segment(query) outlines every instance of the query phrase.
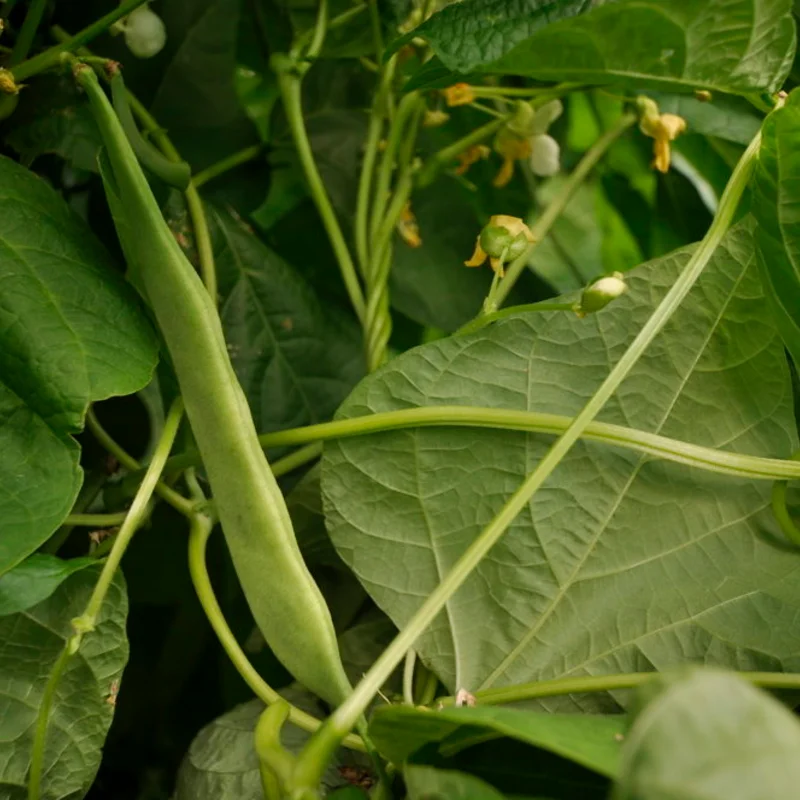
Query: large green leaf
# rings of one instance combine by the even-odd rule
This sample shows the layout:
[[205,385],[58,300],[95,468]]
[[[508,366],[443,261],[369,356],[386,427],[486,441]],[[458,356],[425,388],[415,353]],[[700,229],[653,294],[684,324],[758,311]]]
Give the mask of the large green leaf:
[[[800,609],[800,560],[758,538],[769,524],[769,485],[727,479],[598,445],[579,442],[414,647],[450,689],[477,689],[536,679],[666,668],[686,660],[762,669],[799,668],[800,634],[793,620]],[[545,453],[550,443],[546,437],[497,431],[428,428],[384,433],[327,444],[322,468],[326,519],[336,548],[378,604],[400,629]],[[789,376],[781,343],[771,323],[755,269],[750,229],[742,225],[729,233],[694,290],[600,415],[603,420],[731,451],[785,457],[796,447]],[[652,312],[690,256],[685,249],[629,272],[630,292],[597,315],[581,320],[566,312],[519,314],[472,335],[443,340],[409,351],[363,382],[341,408],[340,417],[426,405],[457,404],[574,414],[584,405]],[[607,697],[539,700],[548,709],[608,709]]]
[[329,418],[364,372],[363,349],[359,329],[348,317],[324,305],[304,279],[228,212],[211,208],[210,213],[221,296],[220,312],[234,368],[250,403],[258,429],[266,431],[309,424]]
[[628,736],[622,752],[621,774],[613,796],[617,800],[760,800],[795,797],[800,779],[800,724],[789,710],[771,697],[733,675],[715,671],[698,671],[666,687],[639,715]]
[[800,217],[797,212],[800,195],[800,155],[795,144],[800,133],[800,95],[796,89],[790,96],[785,107],[774,112],[767,118],[762,131],[762,143],[755,171],[752,210],[757,221],[756,236],[758,262],[762,279],[773,309],[777,326],[795,363],[800,365]]
[[9,569],[44,542],[66,516],[80,486],[79,451],[70,434],[80,431],[89,402],[136,391],[147,383],[156,364],[156,340],[133,294],[113,268],[108,255],[87,228],[47,184],[9,159],[0,158],[0,387],[0,517],[3,521],[0,537],[0,575]]
[[485,72],[522,75],[544,80],[663,86],[687,90],[702,87],[737,93],[777,90],[788,73],[795,47],[795,33],[790,0],[609,0],[603,3],[577,1],[564,3],[509,0],[468,0],[438,13],[414,32],[428,40],[446,67],[461,72],[479,69]]
[[[70,659],[57,687],[49,721],[43,765],[42,800],[59,800],[83,797],[91,784],[100,763],[103,744],[114,713],[113,702],[129,651],[125,631],[127,599],[122,581],[118,578],[112,585],[104,603],[96,629],[84,637],[80,650]],[[7,800],[23,800],[28,796],[26,786],[35,726],[46,683],[56,661],[73,632],[71,620],[83,612],[99,573],[98,569],[85,569],[73,575],[49,598],[25,612],[0,618],[0,640],[3,644],[0,660],[0,796]]]
[[370,722],[370,736],[382,754],[395,763],[403,762],[423,746],[434,743],[442,754],[452,754],[493,736],[512,738],[572,760],[603,775],[612,776],[616,775],[621,736],[627,724],[622,715],[615,716],[550,714],[503,707],[480,706],[446,709],[435,712],[401,705],[379,707]]

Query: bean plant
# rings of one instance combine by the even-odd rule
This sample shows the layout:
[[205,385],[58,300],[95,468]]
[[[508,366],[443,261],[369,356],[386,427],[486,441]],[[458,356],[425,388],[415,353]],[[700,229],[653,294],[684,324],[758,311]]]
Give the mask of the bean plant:
[[796,4],[788,0],[293,0],[0,0],[0,800],[358,800],[602,800],[757,800],[795,797],[800,779],[800,725],[793,710],[800,684],[800,538],[792,485],[800,476],[795,394],[800,353],[800,69],[796,57]]

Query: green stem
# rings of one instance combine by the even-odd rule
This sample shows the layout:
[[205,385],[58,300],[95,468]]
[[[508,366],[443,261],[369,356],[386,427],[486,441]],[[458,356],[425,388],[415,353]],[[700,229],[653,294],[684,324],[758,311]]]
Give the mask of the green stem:
[[301,98],[301,76],[297,74],[293,63],[287,63],[273,55],[272,63],[277,75],[286,115],[303,171],[313,200],[319,213],[336,257],[349,298],[359,320],[363,322],[365,310],[365,302],[353,260],[316,164],[304,123]]
[[183,402],[178,398],[173,404],[167,416],[162,433],[142,482],[120,529],[84,612],[76,623],[79,635],[83,632],[93,630],[106,595],[126,549],[136,531],[148,513],[148,505],[158,483],[178,431],[183,415]]
[[510,265],[505,276],[498,289],[496,299],[498,306],[504,302],[523,270],[527,268],[532,252],[547,235],[550,229],[594,167],[607,151],[612,144],[634,124],[636,117],[632,114],[624,114],[616,124],[602,135],[585,154],[556,195],[531,228],[534,241],[531,247]]
[[[480,705],[496,705],[526,701],[539,698],[581,693],[601,692],[635,688],[653,680],[658,673],[650,672],[596,676],[586,676],[539,681],[494,689],[479,690],[473,694]],[[800,673],[735,672],[739,677],[761,688],[778,690],[783,689],[796,690],[800,689]],[[436,702],[446,707],[455,705],[455,697],[437,698]]]
[[173,404],[166,421],[163,432],[150,465],[107,559],[82,615],[71,622],[74,631],[58,658],[48,679],[39,710],[34,734],[28,790],[28,800],[39,800],[49,718],[58,684],[70,658],[78,651],[83,636],[94,629],[106,595],[129,542],[148,512],[149,503],[159,477],[165,465],[178,430],[183,411],[182,403],[178,400]]
[[354,228],[357,257],[361,266],[362,274],[366,277],[370,269],[370,256],[367,233],[369,224],[368,216],[373,179],[388,95],[393,77],[396,59],[392,58],[381,70],[378,89],[371,110],[363,160],[359,181]]
[[[299,445],[317,441],[326,441],[410,428],[435,427],[473,427],[559,435],[566,431],[574,421],[571,417],[540,412],[464,406],[432,406],[372,414],[260,435],[259,442],[265,448]],[[789,459],[766,458],[735,453],[698,445],[623,426],[595,421],[587,425],[581,436],[585,439],[632,450],[666,460],[709,471],[748,479],[779,480],[800,480],[800,462]],[[182,454],[169,461],[168,470],[170,474],[201,463],[197,452]]]
[[352,729],[379,689],[418,638],[434,620],[477,566],[496,543],[577,441],[613,394],[694,285],[728,229],[752,170],[760,143],[760,132],[753,140],[741,158],[728,183],[711,226],[678,278],[629,347],[591,398],[497,515],[464,552],[441,582],[422,604],[405,627],[376,661],[353,691],[308,743],[298,761],[297,786],[315,789],[337,743]]
[[404,665],[402,683],[404,703],[410,706],[414,706],[414,670],[416,662],[416,653],[414,649],[410,649],[406,654]]
[[[772,491],[771,502],[774,515],[782,531],[789,541],[795,545],[800,547],[800,531],[792,518],[787,505],[787,491],[788,485],[786,481],[781,480],[774,483]],[[793,460],[800,458],[800,450],[792,455]]]
[[256,144],[232,154],[201,171],[195,175],[192,182],[195,188],[199,188],[206,183],[241,165],[253,160],[263,153],[264,149],[263,144]]
[[[100,444],[123,466],[131,472],[140,470],[140,464],[122,448],[104,429],[95,415],[94,411],[91,407],[87,412],[86,419],[87,426]],[[155,488],[155,493],[184,515],[191,515],[195,505],[164,483],[159,481]]]
[[47,5],[47,0],[31,0],[30,4],[20,31],[14,46],[9,62],[9,66],[13,67],[23,61],[27,56],[32,44]]
[[122,524],[127,517],[129,512],[105,513],[99,513],[95,514],[91,513],[78,513],[68,515],[64,522],[67,525],[97,528],[102,528],[116,526]]
[[277,478],[289,473],[299,468],[320,457],[322,453],[322,441],[313,442],[278,460],[271,464],[273,475]]
[[[384,225],[386,208],[389,203],[391,180],[396,164],[397,156],[404,136],[408,136],[410,132],[406,130],[406,123],[415,110],[419,100],[419,93],[411,92],[404,96],[399,105],[396,116],[392,122],[390,136],[378,170],[371,220],[371,233],[373,240],[378,236],[379,229]],[[376,248],[373,254],[377,254],[374,262],[378,261],[380,257],[380,251]],[[372,268],[377,269],[377,263],[373,263]]]
[[126,0],[107,14],[77,33],[69,39],[54,46],[34,57],[20,64],[12,70],[15,80],[19,82],[29,78],[45,70],[58,65],[62,53],[74,51],[87,43],[104,32],[114,23],[148,1],[146,0]]
[[68,644],[60,653],[49,676],[43,692],[42,698],[37,717],[32,746],[31,762],[28,783],[28,800],[40,800],[45,748],[49,718],[58,685],[71,655]]
[[[358,16],[367,9],[367,4],[361,4],[345,11],[329,20],[327,26],[327,31],[335,30],[345,25],[352,19]],[[310,43],[316,29],[316,27],[306,31],[298,37],[294,50],[301,53],[306,44]]]
[[481,315],[462,326],[454,335],[461,336],[473,333],[492,323],[518,314],[534,312],[575,311],[574,303],[546,302],[519,305]]
[[[205,514],[194,514],[191,519],[188,560],[190,575],[198,598],[205,614],[226,654],[244,681],[257,697],[269,706],[284,699],[265,682],[250,662],[236,640],[225,619],[213,590],[206,564],[206,551],[208,539],[213,527],[213,521]],[[308,732],[315,732],[321,725],[320,720],[291,705],[289,719],[296,726]],[[345,746],[355,750],[366,751],[363,742],[359,737],[351,735],[343,742]]]
[[416,182],[419,187],[427,186],[432,182],[442,167],[459,156],[463,152],[469,148],[482,142],[497,132],[514,115],[508,114],[493,120],[478,128],[450,145],[438,151],[429,157],[417,176]]
[[83,483],[70,515],[46,543],[40,548],[41,552],[56,554],[69,537],[75,525],[69,523],[70,516],[83,513],[92,503],[102,488],[108,477],[104,469],[98,469],[85,475]]

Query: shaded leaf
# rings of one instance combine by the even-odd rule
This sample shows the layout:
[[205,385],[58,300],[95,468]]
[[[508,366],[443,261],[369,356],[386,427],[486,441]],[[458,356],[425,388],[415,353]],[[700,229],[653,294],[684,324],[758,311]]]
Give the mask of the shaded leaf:
[[522,75],[544,80],[660,86],[692,90],[700,87],[738,93],[778,90],[789,71],[796,41],[790,0],[613,0],[603,3],[580,0],[564,3],[509,0],[471,0],[445,9],[413,32],[427,39],[448,69],[465,72],[479,68],[486,73]]
[[165,0],[159,10],[167,26],[168,35],[166,51],[159,58],[161,71],[159,84],[150,109],[160,125],[169,130],[170,137],[183,156],[196,169],[201,169],[228,155],[255,142],[256,133],[238,101],[235,85],[236,47],[240,3],[236,0]]
[[485,782],[468,774],[449,770],[438,770],[430,767],[409,765],[405,767],[403,773],[410,800],[503,800],[503,795]]
[[[114,713],[114,706],[108,699],[114,698],[129,651],[125,631],[127,600],[122,580],[116,579],[106,597],[96,629],[84,637],[79,652],[70,659],[57,687],[48,728],[43,765],[42,800],[64,800],[83,796],[91,785],[100,763],[103,744]],[[27,781],[34,730],[46,683],[56,661],[73,632],[71,620],[83,612],[99,573],[97,569],[87,569],[72,575],[49,598],[24,612],[0,618],[0,639],[3,643],[0,663],[0,796],[9,800],[22,800],[27,797]]]
[[363,349],[359,328],[348,317],[325,306],[306,282],[229,212],[211,208],[210,215],[221,297],[220,312],[233,366],[251,405],[257,429],[268,431],[308,424],[329,418],[364,372]]
[[[259,771],[258,759],[254,747],[254,730],[259,717],[265,708],[261,700],[252,700],[219,717],[201,730],[194,739],[179,769],[174,800],[263,800],[264,796]],[[281,695],[294,705],[319,718],[324,715],[324,709],[317,699],[304,690],[291,687],[280,691]],[[353,762],[349,751],[339,750],[323,774],[323,787],[329,790],[347,784],[340,772],[340,767]],[[287,722],[281,732],[281,742],[291,753],[299,753],[311,735]]]
[[[800,608],[800,561],[760,539],[760,534],[775,530],[768,510],[770,486],[725,478],[598,445],[579,442],[415,645],[422,659],[453,692],[555,677],[660,669],[685,661],[722,664],[742,669],[794,669],[800,644],[794,618]],[[379,606],[400,629],[548,450],[548,437],[497,431],[428,428],[384,433],[327,444],[323,460],[323,503],[333,544]],[[684,440],[745,453],[785,457],[796,447],[790,384],[783,348],[770,322],[755,270],[752,239],[747,225],[731,230],[694,289],[600,415],[600,419]],[[520,314],[471,336],[446,339],[407,352],[361,383],[339,412],[342,418],[417,406],[452,404],[571,414],[582,408],[648,318],[690,256],[686,249],[627,273],[631,291],[599,314],[580,320],[564,312]],[[547,709],[617,709],[606,696],[538,700]]]
[[382,754],[391,761],[399,764],[425,745],[435,743],[441,753],[451,755],[493,736],[512,738],[572,760],[603,775],[614,776],[617,771],[620,734],[625,730],[626,722],[624,716],[572,715],[540,713],[505,707],[481,706],[443,709],[438,711],[397,705],[377,708],[370,723],[370,736]]
[[759,269],[780,333],[796,365],[800,365],[800,241],[800,219],[796,210],[800,201],[798,182],[800,175],[800,156],[795,145],[800,131],[800,94],[796,89],[790,96],[785,107],[774,112],[768,117],[763,127],[761,147],[755,169],[752,211],[758,223],[755,236]]
[[50,555],[36,553],[0,577],[0,616],[19,613],[26,610],[51,596],[62,583],[74,573],[98,562],[91,557],[65,560]]
[[40,546],[65,518],[81,484],[77,445],[69,435],[81,430],[88,403],[115,395],[132,393],[146,385],[153,371],[157,354],[155,337],[134,295],[114,269],[107,254],[88,229],[51,188],[34,175],[8,159],[0,158],[0,281],[3,287],[0,303],[0,516],[4,520],[0,541],[0,575]]
[[622,753],[620,777],[612,797],[616,800],[722,800],[757,800],[793,796],[800,779],[800,761],[796,758],[800,744],[800,724],[792,713],[772,697],[733,675],[715,671],[699,670],[667,686],[638,716],[627,737]]

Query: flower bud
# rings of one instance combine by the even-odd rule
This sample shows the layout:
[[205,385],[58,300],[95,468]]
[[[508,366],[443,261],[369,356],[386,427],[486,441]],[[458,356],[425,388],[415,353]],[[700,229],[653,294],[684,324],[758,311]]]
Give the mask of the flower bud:
[[502,226],[489,224],[482,231],[479,238],[480,246],[487,255],[494,258],[500,258],[511,244],[515,237],[509,230]]
[[560,148],[558,143],[550,136],[546,134],[531,137],[530,142],[531,147],[530,164],[532,170],[535,175],[543,177],[548,177],[557,173],[560,168]]
[[160,17],[156,14],[145,4],[136,9],[126,17],[123,30],[126,44],[131,53],[138,58],[146,59],[157,55],[163,48],[166,42],[166,29]]
[[621,272],[615,272],[610,275],[604,276],[595,281],[585,288],[581,296],[580,302],[576,306],[576,312],[579,317],[583,317],[590,313],[600,310],[627,291],[627,287]]
[[19,87],[15,81],[12,72],[4,68],[0,68],[0,94],[16,95],[19,91]]

